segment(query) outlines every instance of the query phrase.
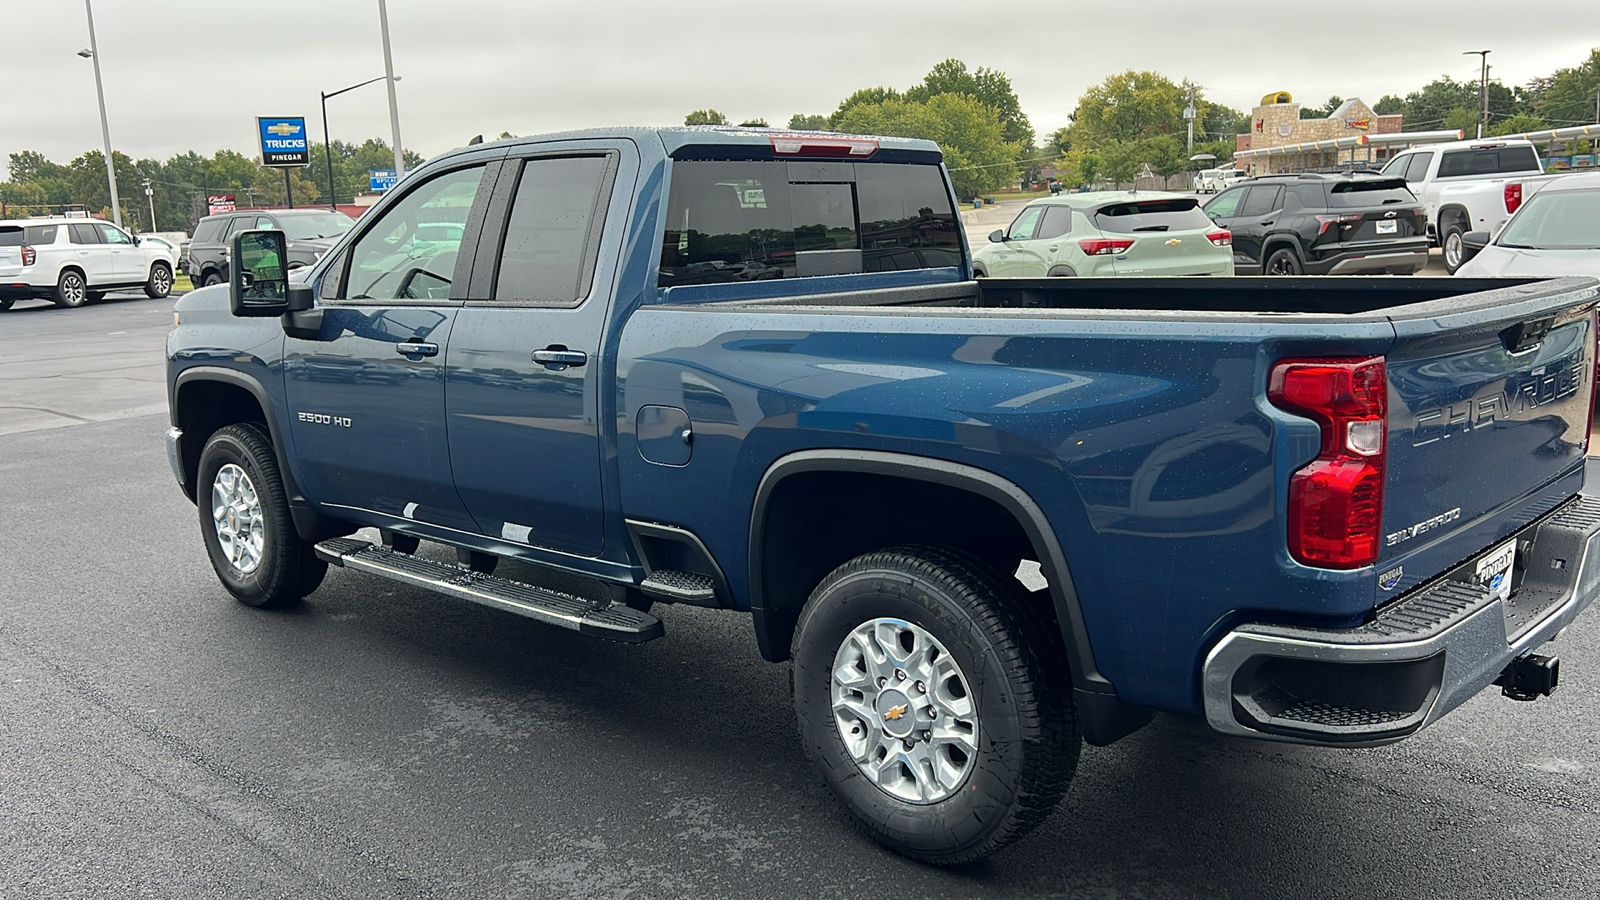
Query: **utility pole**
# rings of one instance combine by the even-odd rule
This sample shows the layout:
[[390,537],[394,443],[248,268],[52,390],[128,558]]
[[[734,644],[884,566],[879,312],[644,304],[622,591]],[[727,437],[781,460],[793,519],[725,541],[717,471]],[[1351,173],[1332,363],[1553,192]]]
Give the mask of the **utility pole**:
[[1466,51],[1461,55],[1480,55],[1482,64],[1480,84],[1481,102],[1481,108],[1477,130],[1477,138],[1482,139],[1487,126],[1489,108],[1487,90],[1487,80],[1489,68],[1487,64],[1487,55],[1493,51],[1487,50]]
[[157,231],[155,213],[153,202],[153,192],[151,180],[147,178],[143,182],[144,192],[149,203],[150,219],[150,231],[153,232]]
[[107,172],[114,223],[120,228],[122,224],[119,200],[114,168],[114,158],[109,133],[98,49],[93,20],[90,0],[85,0],[86,13],[90,42],[90,48],[86,51],[79,51],[78,55],[90,58],[93,63],[101,122]]
[[385,0],[378,0],[387,86],[393,141],[393,149],[396,178],[404,178],[405,170],[399,122],[396,91],[396,80],[393,69],[386,4]]
[[1193,152],[1194,128],[1196,113],[1194,96],[1195,92],[1194,86],[1190,84],[1189,88],[1187,104],[1183,115],[1187,121],[1187,136],[1186,151],[1191,156]]

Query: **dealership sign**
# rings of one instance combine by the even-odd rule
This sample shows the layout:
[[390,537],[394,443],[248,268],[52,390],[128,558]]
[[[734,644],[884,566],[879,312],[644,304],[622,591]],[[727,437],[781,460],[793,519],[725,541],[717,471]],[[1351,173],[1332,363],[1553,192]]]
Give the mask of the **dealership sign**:
[[258,117],[258,132],[260,141],[262,164],[268,167],[301,167],[309,165],[309,148],[304,117]]
[[369,170],[369,187],[372,192],[385,192],[394,187],[398,180],[395,170]]
[[230,212],[236,211],[235,195],[228,194],[226,195],[207,195],[207,201],[208,215]]

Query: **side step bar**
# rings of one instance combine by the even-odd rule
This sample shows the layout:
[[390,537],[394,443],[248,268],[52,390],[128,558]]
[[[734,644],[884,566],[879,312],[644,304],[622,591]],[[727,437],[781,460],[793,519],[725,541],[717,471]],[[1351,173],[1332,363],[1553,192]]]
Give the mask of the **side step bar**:
[[315,545],[316,556],[336,566],[366,572],[450,596],[483,604],[588,635],[627,643],[640,643],[664,636],[663,623],[653,615],[621,605],[609,605],[500,577],[478,573],[349,538],[334,538]]

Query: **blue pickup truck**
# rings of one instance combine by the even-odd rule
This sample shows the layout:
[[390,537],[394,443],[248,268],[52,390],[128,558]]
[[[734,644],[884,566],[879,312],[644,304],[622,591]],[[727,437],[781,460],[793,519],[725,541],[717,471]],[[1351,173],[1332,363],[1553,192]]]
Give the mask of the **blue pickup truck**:
[[[974,279],[940,151],[928,141],[693,127],[571,133],[461,148],[412,172],[316,265],[286,274],[280,232],[238,235],[234,281],[182,297],[169,341],[170,460],[223,586],[245,605],[280,608],[314,591],[332,565],[621,642],[661,638],[663,603],[749,612],[763,657],[791,663],[799,738],[820,772],[864,831],[899,853],[938,864],[975,860],[1043,820],[1067,788],[1083,744],[1108,745],[1163,711],[1199,718],[1224,735],[1347,747],[1380,745],[1408,737],[1492,684],[1519,700],[1551,693],[1560,669],[1541,649],[1600,594],[1600,501],[1582,493],[1595,381],[1596,281],[1375,278]],[[740,710],[751,727],[778,727],[775,714]]]

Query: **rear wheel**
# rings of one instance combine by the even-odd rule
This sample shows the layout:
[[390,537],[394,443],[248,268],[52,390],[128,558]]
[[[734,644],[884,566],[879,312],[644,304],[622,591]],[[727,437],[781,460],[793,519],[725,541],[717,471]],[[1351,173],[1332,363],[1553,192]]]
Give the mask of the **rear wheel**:
[[1264,268],[1264,274],[1271,276],[1289,276],[1303,274],[1303,269],[1297,253],[1291,248],[1280,248],[1270,255]]
[[197,475],[199,518],[207,554],[223,586],[241,603],[259,608],[280,608],[294,603],[318,587],[328,566],[315,556],[312,545],[300,539],[294,529],[275,453],[265,433],[257,425],[237,424],[218,429],[207,441],[202,452]]
[[60,274],[54,297],[54,302],[58,307],[69,308],[81,307],[90,299],[86,283],[82,274],[76,270],[68,269]]
[[173,284],[173,274],[171,269],[166,263],[158,262],[153,264],[144,290],[147,296],[152,299],[161,299],[170,295]]
[[203,276],[201,286],[208,287],[222,283],[222,277],[215,271],[207,271]]
[[0,300],[0,313],[11,309],[15,302],[15,298],[4,298]]
[[1058,266],[1051,269],[1048,273],[1048,277],[1077,277],[1076,271],[1068,266]]
[[1067,787],[1078,759],[1079,739],[1065,675],[1051,644],[1031,645],[1017,612],[1024,600],[1017,587],[972,558],[937,547],[902,547],[863,555],[834,570],[814,591],[800,617],[792,646],[794,699],[804,749],[863,832],[895,852],[930,863],[956,864],[974,861],[1025,834],[1048,815]]
[[1464,231],[1458,223],[1452,222],[1443,228],[1440,241],[1443,260],[1448,273],[1454,274],[1467,260],[1463,237]]

